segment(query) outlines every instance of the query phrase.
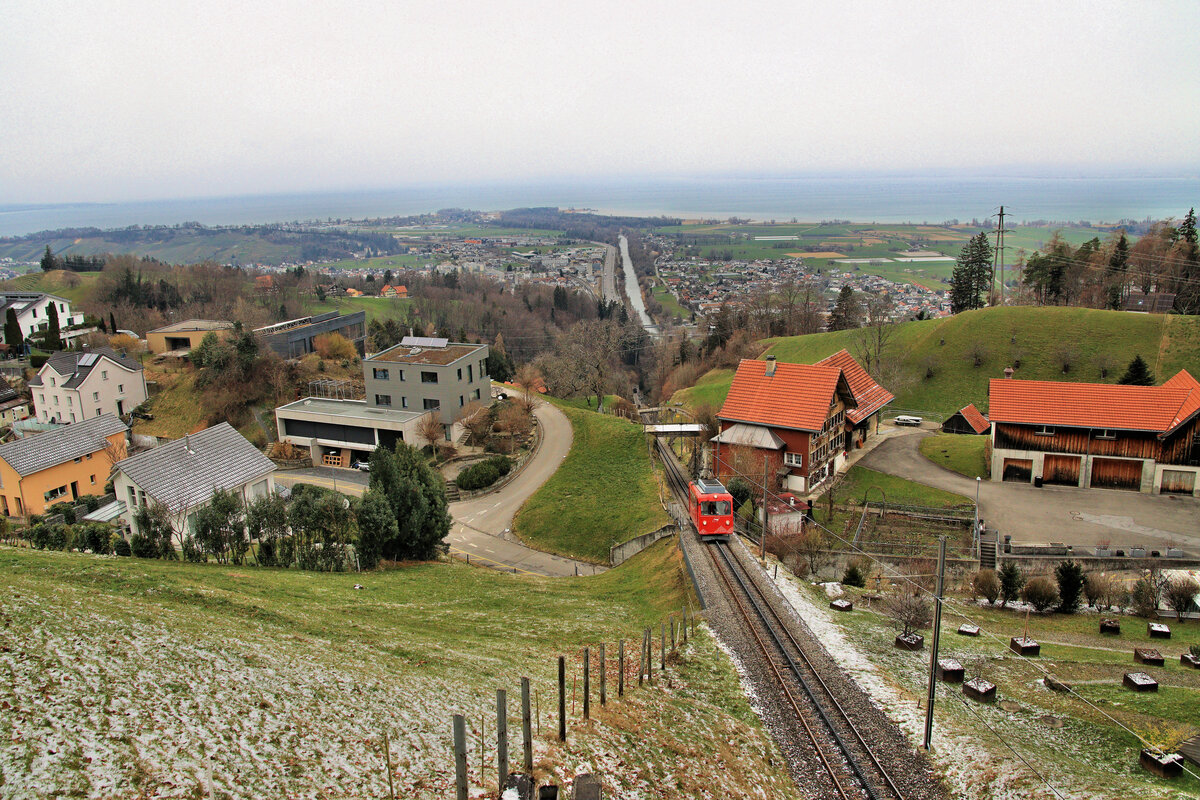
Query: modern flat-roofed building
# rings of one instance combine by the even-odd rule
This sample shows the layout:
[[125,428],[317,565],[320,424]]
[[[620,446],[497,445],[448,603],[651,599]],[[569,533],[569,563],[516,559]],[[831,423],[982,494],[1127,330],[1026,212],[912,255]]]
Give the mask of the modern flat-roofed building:
[[349,467],[359,461],[366,461],[378,445],[393,449],[398,440],[419,447],[425,444],[419,437],[418,424],[429,412],[400,410],[370,407],[365,401],[309,397],[275,409],[279,440],[309,448],[314,465]]
[[363,361],[366,401],[371,407],[415,411],[439,411],[444,422],[453,422],[462,407],[474,401],[489,402],[490,382],[486,366],[488,346],[483,344],[453,343],[441,338],[419,337],[405,337],[399,344],[371,356]]
[[264,344],[284,358],[297,358],[315,351],[315,338],[323,334],[336,333],[352,342],[361,355],[364,351],[366,329],[365,310],[343,315],[337,311],[331,311],[319,315],[294,319],[255,329],[254,333],[261,337]]
[[154,354],[173,353],[183,354],[198,346],[208,333],[213,332],[220,338],[228,337],[234,329],[233,323],[226,321],[195,319],[189,319],[149,331],[146,335],[147,348]]

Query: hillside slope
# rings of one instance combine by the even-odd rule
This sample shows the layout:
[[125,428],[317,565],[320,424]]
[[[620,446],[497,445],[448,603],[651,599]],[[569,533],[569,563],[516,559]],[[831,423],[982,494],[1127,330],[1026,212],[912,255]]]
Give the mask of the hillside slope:
[[[888,351],[898,361],[901,373],[893,407],[944,418],[969,402],[986,409],[988,379],[1002,377],[1004,368],[1020,358],[1016,379],[1114,383],[1135,355],[1143,356],[1160,382],[1183,368],[1200,377],[1200,317],[1146,315],[1079,308],[1039,307],[1005,307],[976,310],[941,319],[901,323],[896,327]],[[768,340],[767,352],[786,362],[811,363],[844,348],[853,353],[861,331],[840,331]],[[733,379],[731,370],[715,370],[702,377],[694,387],[677,393],[674,399],[695,406],[706,403],[719,408]],[[981,348],[980,366],[975,366],[973,354],[977,345]],[[1062,368],[1063,356],[1070,365],[1065,373]],[[1107,366],[1107,377],[1101,377],[1101,366]]]

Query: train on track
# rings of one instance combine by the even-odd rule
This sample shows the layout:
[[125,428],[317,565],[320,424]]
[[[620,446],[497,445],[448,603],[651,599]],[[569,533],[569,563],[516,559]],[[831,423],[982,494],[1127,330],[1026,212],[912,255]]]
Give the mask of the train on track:
[[702,478],[688,484],[688,506],[691,519],[702,541],[727,541],[734,531],[733,514],[733,497],[719,481]]

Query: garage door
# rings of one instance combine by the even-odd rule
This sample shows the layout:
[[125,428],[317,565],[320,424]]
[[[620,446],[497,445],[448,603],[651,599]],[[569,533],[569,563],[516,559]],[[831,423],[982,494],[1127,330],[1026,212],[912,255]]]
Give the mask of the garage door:
[[1092,473],[1091,486],[1097,488],[1117,489],[1139,491],[1142,469],[1142,461],[1095,458],[1092,463]]
[[1032,460],[1028,459],[1015,459],[1005,458],[1003,462],[1003,481],[1010,482],[1022,482],[1027,483],[1031,482],[1032,476]]
[[1160,493],[1193,494],[1196,483],[1196,473],[1192,471],[1178,470],[1163,470]]
[[1079,456],[1071,456],[1052,454],[1047,454],[1044,459],[1043,474],[1044,482],[1048,484],[1078,486],[1081,460]]

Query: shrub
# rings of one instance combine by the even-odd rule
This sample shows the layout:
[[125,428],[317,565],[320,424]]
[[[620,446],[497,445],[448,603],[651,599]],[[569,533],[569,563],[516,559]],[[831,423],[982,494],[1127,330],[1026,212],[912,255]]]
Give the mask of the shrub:
[[257,561],[260,566],[269,567],[276,566],[276,551],[275,540],[268,538],[260,541],[257,553]]
[[139,558],[157,558],[160,554],[160,549],[155,541],[139,533],[133,533],[130,539],[130,546],[132,555]]
[[1108,592],[1108,577],[1099,573],[1093,572],[1087,574],[1084,579],[1083,591],[1089,607],[1095,607],[1099,608],[1101,603],[1105,599]]
[[183,559],[190,563],[205,563],[207,560],[207,555],[193,536],[189,535],[182,540],[182,551]]
[[111,552],[111,529],[103,523],[86,523],[77,527],[76,532],[76,538],[77,546],[97,554],[107,554]]
[[1001,581],[995,571],[990,569],[983,569],[974,575],[972,581],[972,589],[975,595],[984,597],[993,606],[1001,594]]
[[842,584],[862,588],[866,586],[866,576],[856,560],[848,565],[842,577]]
[[1197,593],[1200,593],[1200,587],[1195,580],[1185,577],[1180,577],[1167,582],[1164,588],[1165,599],[1167,606],[1176,612],[1177,619],[1181,624],[1183,620],[1182,614],[1189,610]]
[[1152,581],[1144,577],[1138,579],[1134,584],[1130,592],[1130,601],[1136,614],[1145,617],[1156,617],[1159,601],[1159,593]]
[[733,502],[734,507],[740,509],[748,501],[752,500],[752,491],[748,482],[742,478],[738,477],[732,479],[727,487],[729,492],[733,498]]
[[1194,644],[1189,646],[1189,650],[1190,654],[1200,659],[1200,644]]
[[131,554],[131,548],[129,542],[122,537],[114,534],[112,538],[112,548],[114,553],[118,556],[129,557]]
[[322,358],[336,361],[353,359],[357,354],[353,343],[339,333],[327,333],[316,336],[313,341],[313,345],[316,351]]
[[490,459],[470,466],[461,472],[456,481],[459,488],[463,490],[470,491],[490,486],[500,478],[500,473]]
[[1080,598],[1084,585],[1084,578],[1082,568],[1078,563],[1070,560],[1060,563],[1055,570],[1055,576],[1060,597],[1059,610],[1064,613],[1074,613],[1078,610],[1080,603]]
[[276,541],[275,545],[276,555],[275,560],[277,566],[286,567],[290,566],[294,560],[295,548],[295,542],[293,536],[282,536]]
[[1001,584],[1001,594],[1002,606],[1019,598],[1022,587],[1025,585],[1025,576],[1013,561],[1006,561],[998,573]]
[[1021,592],[1021,598],[1032,605],[1038,612],[1043,612],[1059,602],[1059,593],[1054,581],[1045,576],[1039,576],[1028,580]]

